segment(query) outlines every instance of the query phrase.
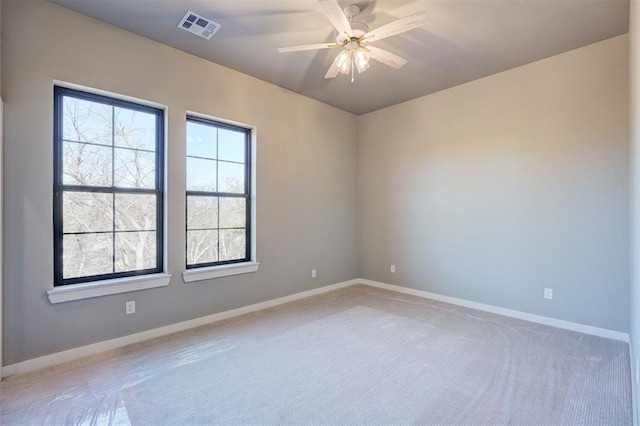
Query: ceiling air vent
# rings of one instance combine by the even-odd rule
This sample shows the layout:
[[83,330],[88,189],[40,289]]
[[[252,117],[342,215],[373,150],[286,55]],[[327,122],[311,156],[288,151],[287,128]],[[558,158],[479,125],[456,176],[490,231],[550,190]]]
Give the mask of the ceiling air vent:
[[208,40],[212,37],[221,26],[221,25],[211,20],[205,18],[189,10],[182,19],[178,27],[204,38]]

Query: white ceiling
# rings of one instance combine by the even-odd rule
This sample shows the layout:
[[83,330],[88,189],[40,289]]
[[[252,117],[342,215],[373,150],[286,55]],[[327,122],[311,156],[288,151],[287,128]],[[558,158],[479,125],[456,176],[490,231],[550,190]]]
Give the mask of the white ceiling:
[[[335,31],[314,0],[48,0],[55,3],[144,36],[356,114],[362,114],[444,89],[628,32],[629,0],[340,0],[340,5],[358,4],[362,10],[358,20],[365,22],[372,29],[420,10],[427,10],[430,21],[427,26],[377,42],[376,46],[393,52],[409,61],[403,68],[396,70],[376,62],[353,83],[343,74],[332,80],[324,80],[324,74],[339,51],[334,49],[277,54],[277,47],[335,41]],[[209,42],[178,28],[178,24],[188,9],[223,25]]]

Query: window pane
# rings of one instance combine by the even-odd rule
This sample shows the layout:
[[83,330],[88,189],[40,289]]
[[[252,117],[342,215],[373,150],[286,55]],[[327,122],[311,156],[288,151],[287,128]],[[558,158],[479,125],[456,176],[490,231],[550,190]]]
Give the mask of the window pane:
[[245,142],[246,134],[243,132],[224,129],[219,129],[218,154],[218,159],[223,160],[244,163],[245,161]]
[[129,230],[156,230],[156,196],[152,194],[115,194],[115,218],[116,230],[120,231]]
[[145,188],[150,189],[155,188],[155,153],[137,150],[119,149],[115,149],[114,178],[114,186],[124,188]]
[[218,228],[218,197],[210,197],[188,196],[187,199],[187,229],[191,229]]
[[156,268],[156,232],[144,232],[119,232],[115,234],[115,272],[120,272],[147,269]]
[[217,129],[214,127],[191,121],[187,121],[187,156],[202,157],[212,159],[217,159],[217,145]]
[[114,110],[114,144],[118,146],[144,150],[156,151],[156,115],[149,113],[123,108],[116,107]]
[[246,202],[244,198],[224,198],[220,197],[220,228],[244,228],[246,225]]
[[245,189],[245,181],[244,177],[245,169],[243,164],[231,163],[219,161],[218,166],[219,192],[238,193],[244,193]]
[[216,166],[216,160],[207,160],[192,158],[187,158],[187,190],[200,191],[217,191]]
[[112,273],[112,234],[82,234],[80,235],[64,235],[63,240],[63,278],[70,278],[86,276],[99,275]]
[[63,148],[63,183],[70,185],[105,186],[111,186],[112,149],[109,147],[96,146],[79,143],[73,143],[65,142]]
[[78,232],[88,232],[113,231],[113,220],[112,209],[113,198],[112,194],[99,193],[93,192],[67,192],[63,194],[63,232],[67,233]]
[[226,261],[231,260],[244,259],[246,254],[246,243],[244,230],[220,230],[220,261]]
[[218,262],[218,231],[187,231],[187,264],[190,265],[204,263]]
[[63,139],[68,140],[95,143],[95,144],[112,145],[112,107],[105,104],[83,100],[65,96],[63,104]]

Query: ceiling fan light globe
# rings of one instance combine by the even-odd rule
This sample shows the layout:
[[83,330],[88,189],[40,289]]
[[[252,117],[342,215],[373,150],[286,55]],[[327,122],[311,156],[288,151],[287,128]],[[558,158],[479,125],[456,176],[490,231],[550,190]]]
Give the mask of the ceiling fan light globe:
[[354,51],[354,56],[356,61],[364,64],[369,62],[369,55],[361,48],[359,48]]
[[352,58],[351,51],[345,49],[337,56],[334,62],[335,66],[339,69],[340,72],[344,74],[348,74],[351,68]]
[[369,57],[363,49],[359,48],[354,51],[353,56],[353,60],[357,69],[360,74],[369,68]]
[[362,63],[358,61],[355,61],[356,68],[359,74],[367,70],[370,66],[368,62],[364,62]]
[[346,62],[342,66],[338,68],[340,72],[341,73],[347,75],[350,73],[351,67],[351,62],[350,60]]

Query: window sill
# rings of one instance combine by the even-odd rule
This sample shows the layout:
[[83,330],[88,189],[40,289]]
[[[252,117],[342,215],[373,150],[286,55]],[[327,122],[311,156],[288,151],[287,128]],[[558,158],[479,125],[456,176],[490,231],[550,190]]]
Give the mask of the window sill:
[[138,276],[86,283],[69,285],[57,287],[47,292],[49,300],[52,304],[103,296],[159,287],[167,286],[170,281],[171,275],[166,273],[159,273],[157,274]]
[[187,283],[191,282],[217,278],[236,275],[257,272],[259,268],[259,262],[246,262],[242,263],[218,266],[194,269],[190,269],[183,272],[183,280]]

